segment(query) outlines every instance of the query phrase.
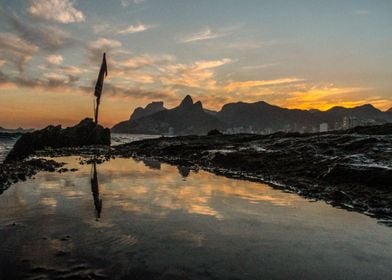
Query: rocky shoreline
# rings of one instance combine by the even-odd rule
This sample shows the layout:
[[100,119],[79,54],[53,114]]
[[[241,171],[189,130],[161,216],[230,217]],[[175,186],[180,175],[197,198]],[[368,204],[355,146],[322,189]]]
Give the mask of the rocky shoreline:
[[167,163],[198,169],[203,169],[217,174],[239,179],[244,179],[269,183],[278,188],[297,193],[303,197],[325,201],[336,206],[361,212],[368,215],[390,220],[392,215],[392,125],[382,125],[384,126],[356,128],[349,131],[318,134],[293,134],[279,133],[265,136],[241,134],[232,135],[188,136],[145,140],[122,145],[115,147],[117,155],[137,157],[151,157]]
[[37,158],[32,158],[20,162],[0,163],[0,195],[13,184],[20,181],[24,181],[29,178],[41,171],[56,172],[54,171],[63,172],[68,171],[68,169],[63,167],[64,163],[49,159]]
[[[325,201],[335,206],[361,212],[374,217],[385,219],[385,223],[392,226],[392,150],[392,124],[380,126],[356,128],[350,131],[313,134],[278,133],[266,136],[246,134],[228,135],[216,134],[205,136],[164,137],[139,141],[112,147],[106,146],[67,147],[58,149],[48,148],[33,153],[34,158],[30,157],[21,161],[0,164],[0,191],[5,190],[13,183],[27,178],[42,170],[63,172],[70,171],[54,160],[58,157],[65,156],[78,156],[81,164],[89,164],[93,155],[98,163],[117,157],[152,158],[184,168],[205,170],[228,177],[268,183],[277,188],[293,192],[307,198]],[[47,158],[53,157],[54,161]]]

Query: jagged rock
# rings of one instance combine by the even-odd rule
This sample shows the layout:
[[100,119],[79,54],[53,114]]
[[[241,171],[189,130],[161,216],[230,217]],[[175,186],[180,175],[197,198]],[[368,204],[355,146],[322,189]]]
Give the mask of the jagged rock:
[[110,130],[94,123],[92,119],[86,118],[76,125],[75,126],[62,129],[61,125],[55,126],[51,125],[43,129],[22,135],[15,144],[13,148],[7,156],[5,161],[14,161],[23,159],[35,151],[46,148],[77,147],[88,145],[110,145]]
[[214,129],[210,131],[207,133],[208,136],[221,135],[223,134],[219,131],[220,130]]

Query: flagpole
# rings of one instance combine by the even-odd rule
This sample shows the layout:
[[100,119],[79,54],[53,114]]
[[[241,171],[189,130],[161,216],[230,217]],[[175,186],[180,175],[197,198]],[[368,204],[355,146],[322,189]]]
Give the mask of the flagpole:
[[96,121],[95,118],[96,107],[95,104],[95,98],[93,101],[93,109],[94,123]]
[[95,115],[95,123],[97,126],[98,122],[98,117],[99,107],[100,101],[98,97],[97,98],[96,102]]
[[98,117],[99,111],[100,99],[102,92],[103,87],[104,79],[107,75],[107,68],[106,59],[106,55],[104,52],[102,62],[98,76],[95,88],[94,95],[96,98],[96,102],[94,110],[94,120],[96,125],[98,125]]

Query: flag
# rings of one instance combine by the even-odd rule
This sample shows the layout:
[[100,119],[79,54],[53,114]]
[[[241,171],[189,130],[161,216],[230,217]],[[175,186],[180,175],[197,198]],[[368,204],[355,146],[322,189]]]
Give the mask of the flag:
[[95,89],[94,95],[97,97],[97,101],[99,101],[102,91],[104,79],[107,75],[107,70],[106,57],[104,52],[102,62],[98,77],[96,84]]

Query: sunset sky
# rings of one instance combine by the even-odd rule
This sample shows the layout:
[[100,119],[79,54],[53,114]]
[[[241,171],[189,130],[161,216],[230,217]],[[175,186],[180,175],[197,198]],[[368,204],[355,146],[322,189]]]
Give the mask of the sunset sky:
[[149,102],[163,100],[168,108],[178,104],[185,95],[190,94],[197,100],[201,100],[206,108],[219,110],[224,103],[240,101],[253,102],[262,100],[284,107],[305,109],[316,108],[324,110],[336,105],[350,107],[370,103],[382,110],[392,107],[392,1],[388,0],[307,0],[287,1],[240,0],[73,0],[0,0],[0,126],[9,128],[22,127],[40,128],[50,124],[74,125],[82,118],[93,115],[93,88],[101,61],[102,53],[107,52],[108,74],[102,98],[101,121],[104,125],[111,126],[120,121],[127,119],[135,107],[144,106]]

